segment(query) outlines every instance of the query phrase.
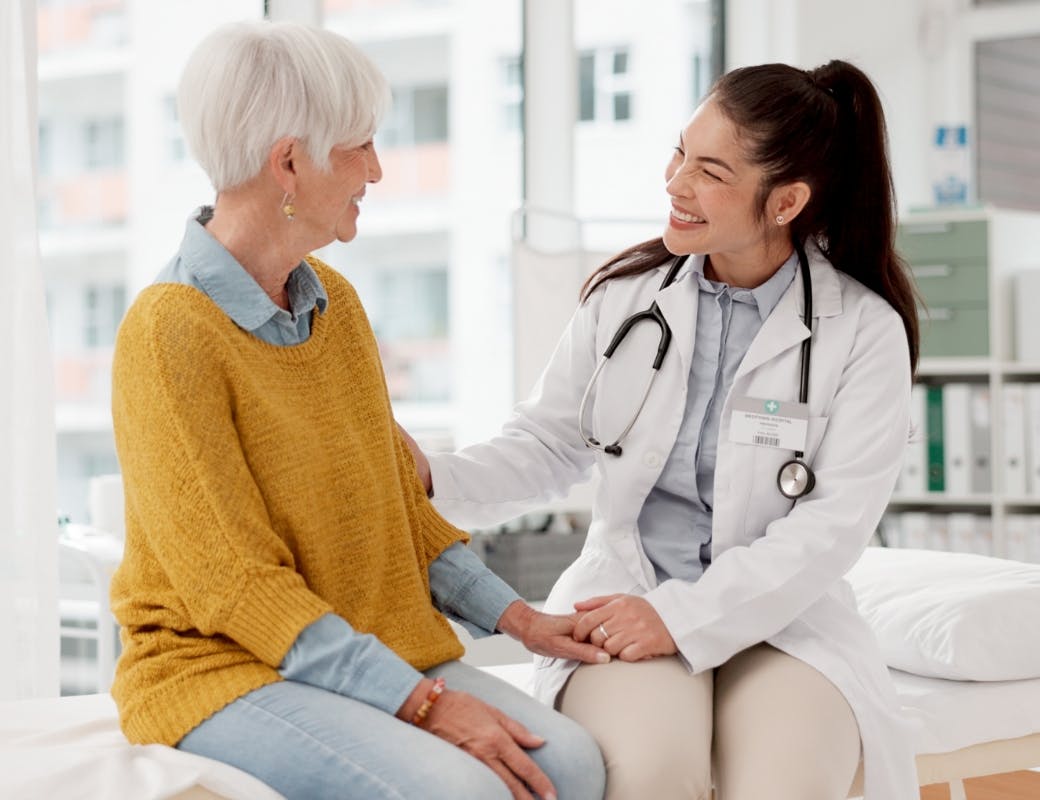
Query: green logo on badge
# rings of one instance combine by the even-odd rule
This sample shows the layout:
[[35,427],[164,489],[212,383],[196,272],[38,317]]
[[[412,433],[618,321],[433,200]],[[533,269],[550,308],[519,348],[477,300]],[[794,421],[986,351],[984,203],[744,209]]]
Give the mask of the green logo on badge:
[[780,410],[780,405],[778,401],[772,400],[766,400],[764,404],[764,408],[767,413],[771,414],[775,414]]

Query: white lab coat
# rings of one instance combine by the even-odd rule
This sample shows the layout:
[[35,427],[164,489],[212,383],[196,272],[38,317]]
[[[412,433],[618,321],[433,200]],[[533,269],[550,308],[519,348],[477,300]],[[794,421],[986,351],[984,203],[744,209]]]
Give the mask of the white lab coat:
[[[659,585],[640,543],[637,520],[645,498],[656,481],[677,436],[684,409],[696,328],[697,286],[689,258],[670,288],[658,289],[668,265],[632,278],[611,280],[576,311],[531,397],[519,405],[499,437],[456,453],[430,455],[436,507],[456,524],[486,527],[556,498],[595,467],[599,477],[591,524],[583,552],[558,580],[545,604],[547,612],[570,613],[576,600],[617,592],[644,595],[660,615],[693,673],[717,667],[744,649],[764,641],[820,670],[845,695],[858,720],[864,751],[865,800],[910,800],[918,797],[915,766],[896,696],[878,647],[843,576],[865,549],[894,487],[907,440],[910,381],[907,344],[901,319],[883,299],[831,266],[815,247],[808,247],[814,316],[805,457],[817,474],[815,491],[795,503],[777,491],[777,472],[792,452],[730,442],[730,410],[735,397],[798,401],[800,343],[810,333],[803,324],[801,278],[796,276],[751,344],[737,372],[721,416],[714,489],[712,564],[695,584],[671,579]],[[586,448],[575,427],[580,400],[598,359],[624,318],[648,307],[655,299],[674,333],[671,347],[641,414],[616,457]],[[600,375],[588,416],[600,441],[612,442],[637,407],[657,344],[657,326],[644,323],[635,328]],[[534,691],[550,703],[577,663],[538,657]]]

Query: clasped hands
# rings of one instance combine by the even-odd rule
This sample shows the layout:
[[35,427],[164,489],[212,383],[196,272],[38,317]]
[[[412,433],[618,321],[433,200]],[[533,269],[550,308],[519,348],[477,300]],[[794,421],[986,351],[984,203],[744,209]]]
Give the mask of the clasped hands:
[[546,656],[577,660],[587,663],[606,663],[613,657],[626,661],[637,661],[677,652],[675,643],[657,612],[647,600],[639,596],[627,594],[615,594],[593,597],[574,604],[575,612],[563,616],[539,613],[521,601],[515,602],[507,608],[498,625],[500,630],[518,639],[532,652]]

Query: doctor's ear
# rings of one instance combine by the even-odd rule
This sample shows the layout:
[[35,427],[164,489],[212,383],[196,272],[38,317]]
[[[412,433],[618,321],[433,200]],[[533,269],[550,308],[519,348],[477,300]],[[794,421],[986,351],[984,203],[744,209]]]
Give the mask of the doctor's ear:
[[811,188],[804,182],[798,181],[775,187],[771,192],[766,204],[767,218],[779,225],[789,225],[805,207],[811,197]]

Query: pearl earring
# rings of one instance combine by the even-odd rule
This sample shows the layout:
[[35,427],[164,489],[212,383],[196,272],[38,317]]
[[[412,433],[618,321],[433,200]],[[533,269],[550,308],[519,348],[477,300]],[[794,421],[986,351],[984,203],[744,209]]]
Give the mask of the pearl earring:
[[294,205],[293,206],[294,195],[290,195],[289,193],[285,193],[282,200],[282,207],[281,209],[288,221],[292,222],[294,220],[296,211]]
[[776,215],[775,220],[778,225],[782,225],[784,222],[784,217],[781,215]]

